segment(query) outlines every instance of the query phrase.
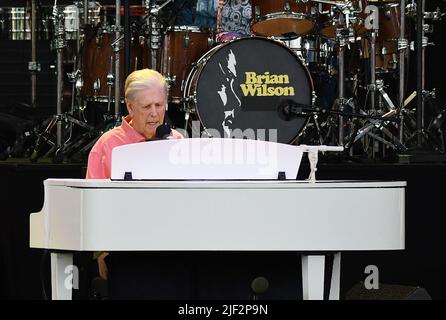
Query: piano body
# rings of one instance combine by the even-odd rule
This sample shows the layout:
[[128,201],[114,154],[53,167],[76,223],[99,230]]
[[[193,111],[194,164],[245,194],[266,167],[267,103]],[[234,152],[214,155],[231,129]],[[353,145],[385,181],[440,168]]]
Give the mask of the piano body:
[[[111,180],[49,179],[44,182],[45,200],[41,211],[30,215],[30,247],[51,249],[52,299],[71,299],[71,287],[68,282],[72,268],[73,251],[298,251],[302,253],[302,274],[304,299],[323,299],[325,252],[335,252],[330,290],[330,299],[339,299],[341,251],[363,250],[404,250],[405,231],[404,226],[405,182],[351,181],[295,181],[303,151],[309,151],[303,147],[277,144],[272,147],[275,161],[244,163],[238,165],[214,161],[201,171],[202,163],[176,163],[166,151],[179,146],[190,148],[195,143],[208,148],[217,144],[232,145],[265,147],[269,142],[243,140],[235,142],[206,139],[200,142],[187,140],[142,143],[115,148],[113,154],[114,161]],[[161,180],[159,167],[163,167],[168,178]],[[277,180],[277,172],[281,172],[290,179]],[[262,179],[248,179],[246,172],[250,175],[255,174]],[[135,159],[136,163],[122,161],[128,158]],[[184,166],[194,167],[184,173]],[[171,176],[178,176],[182,180],[172,180]],[[164,157],[170,157],[170,164],[165,162]],[[186,207],[185,202],[198,204]],[[223,180],[216,178],[223,175],[227,178]],[[154,175],[155,179],[142,179]],[[264,171],[266,165],[273,169]]]

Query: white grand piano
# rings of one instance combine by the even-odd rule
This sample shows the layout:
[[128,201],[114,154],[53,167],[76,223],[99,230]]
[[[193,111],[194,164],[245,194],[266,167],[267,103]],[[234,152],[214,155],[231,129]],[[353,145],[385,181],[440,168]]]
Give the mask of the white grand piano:
[[[405,246],[405,182],[316,181],[315,176],[318,151],[338,150],[337,147],[313,146],[295,146],[261,141],[229,139],[186,139],[156,141],[123,146],[113,149],[112,180],[49,179],[44,182],[45,198],[42,211],[30,215],[30,247],[51,249],[52,299],[72,299],[70,280],[74,251],[302,251],[303,299],[323,299],[325,255],[326,251],[335,252],[329,295],[330,299],[339,299],[341,251],[363,250],[403,250]],[[308,180],[298,182],[296,178],[303,152],[308,152],[312,169]]]

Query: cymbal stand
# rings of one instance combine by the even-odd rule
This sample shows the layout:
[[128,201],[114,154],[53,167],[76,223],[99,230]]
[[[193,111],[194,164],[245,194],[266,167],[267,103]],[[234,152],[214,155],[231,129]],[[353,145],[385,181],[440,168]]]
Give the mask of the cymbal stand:
[[367,86],[367,92],[370,93],[370,108],[371,112],[375,112],[375,103],[376,81],[376,39],[378,31],[379,30],[373,29],[372,28],[370,35],[370,55],[369,53],[370,61],[370,82]]
[[[55,27],[55,47],[57,51],[57,95],[56,110],[57,116],[56,116],[59,120],[62,116],[63,84],[63,69],[62,65],[63,61],[63,51],[66,45],[65,38],[64,19],[64,15],[58,11],[58,9],[56,5],[57,1],[56,0],[53,9],[53,15]],[[62,122],[57,120],[56,131],[56,148],[60,148],[62,144]]]
[[[347,100],[345,98],[345,68],[344,63],[345,51],[345,47],[353,36],[353,29],[349,25],[349,16],[348,12],[345,12],[346,18],[346,24],[345,28],[338,28],[336,31],[336,42],[338,45],[338,51],[337,55],[338,63],[338,97],[336,103],[340,112],[344,111],[344,107],[347,103]],[[344,144],[344,119],[342,115],[339,118],[339,130],[338,145],[343,146]]]
[[89,20],[88,19],[89,8],[88,5],[88,0],[83,0],[83,24],[84,26],[87,25]]
[[400,0],[400,35],[398,40],[399,62],[399,84],[398,107],[398,113],[400,118],[399,129],[399,140],[404,143],[404,113],[403,113],[405,97],[405,60],[407,52],[408,45],[408,41],[405,37],[405,14],[406,0]]
[[36,89],[37,71],[40,71],[40,66],[36,60],[37,49],[37,45],[36,19],[37,16],[36,11],[36,0],[32,0],[31,3],[31,60],[29,63],[28,70],[31,71],[31,105],[34,109],[36,106],[36,93],[37,93]]
[[[415,5],[415,1],[412,1],[411,9],[416,8],[416,40],[414,43],[414,48],[416,52],[417,60],[417,88],[416,92],[417,100],[416,127],[416,131],[409,139],[416,137],[416,146],[412,150],[427,150],[430,137],[425,125],[425,109],[426,101],[436,97],[432,92],[425,89],[425,65],[426,47],[434,44],[429,42],[429,40],[426,34],[432,32],[433,28],[431,24],[425,23],[427,19],[438,20],[445,14],[441,14],[438,9],[434,12],[425,12],[425,0],[417,0]],[[412,16],[414,12],[409,12]],[[412,42],[410,46],[412,50]]]
[[161,43],[161,25],[159,21],[159,13],[163,7],[173,0],[166,0],[163,4],[159,6],[156,4],[156,0],[146,0],[146,8],[149,12],[150,30],[150,37],[151,59],[151,69],[158,70],[157,61],[158,51],[160,47]]
[[121,103],[121,99],[120,76],[120,30],[121,32],[120,16],[121,0],[116,0],[115,24],[115,40],[112,45],[115,56],[115,88],[115,110],[114,117],[116,122],[119,123],[120,119],[121,109],[120,111]]
[[110,59],[109,71],[107,75],[108,96],[107,103],[107,115],[108,117],[111,113],[111,109],[112,93],[112,88],[114,85],[115,81],[115,77],[113,73],[113,56],[111,56]]
[[[396,150],[401,151],[406,151],[407,149],[404,145],[401,139],[399,139],[388,130],[385,126],[389,123],[388,121],[378,120],[369,119],[370,124],[365,125],[365,126],[358,130],[356,135],[352,141],[351,139],[350,145],[351,145],[367,134],[371,138],[391,147]],[[368,85],[367,88],[368,92],[378,92],[379,96],[379,105],[379,110],[382,110],[384,103],[389,111],[382,116],[384,118],[397,115],[399,118],[398,110],[395,106],[390,98],[384,89],[384,83],[382,79],[376,79],[375,85]],[[373,128],[377,128],[392,141],[392,143],[388,142],[384,138],[380,137],[372,132]],[[373,148],[372,157],[375,157],[374,143]],[[376,110],[372,108],[372,112],[368,112],[373,114]],[[367,109],[362,111],[367,114]]]

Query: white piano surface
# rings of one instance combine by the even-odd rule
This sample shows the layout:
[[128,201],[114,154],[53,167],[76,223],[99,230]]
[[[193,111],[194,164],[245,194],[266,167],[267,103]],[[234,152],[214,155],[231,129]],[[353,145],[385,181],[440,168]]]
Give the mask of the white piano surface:
[[[285,171],[288,178],[296,176],[303,152],[311,152],[313,179],[316,168],[318,146],[291,146],[258,141],[200,140],[182,140],[129,145],[114,149],[113,155],[122,160],[112,163],[112,176],[122,179],[125,172],[137,173],[136,179],[154,174],[156,180],[124,181],[72,179],[49,179],[44,182],[44,203],[42,211],[30,215],[30,247],[35,248],[75,251],[303,251],[302,260],[303,291],[305,299],[323,299],[324,281],[324,255],[316,252],[335,251],[329,299],[339,299],[340,275],[340,252],[354,250],[403,250],[405,246],[405,182],[363,181],[318,181],[274,180],[280,171]],[[197,151],[202,159],[218,153],[203,153],[203,150],[219,150],[220,146],[231,147],[232,142],[234,147],[255,148],[263,161],[233,165],[214,161],[200,174],[200,178],[225,176],[229,173],[236,177],[240,171],[245,180],[216,180],[212,179],[186,180],[159,179],[158,167],[162,167],[166,177],[196,177],[197,163],[183,163],[179,166],[168,161],[170,150],[175,146]],[[72,254],[52,253],[52,275],[53,299],[71,299],[71,289],[65,286],[66,269],[72,262]],[[151,164],[153,154],[159,154]],[[320,146],[326,151],[333,147]],[[129,168],[127,159],[133,159]],[[253,176],[260,179],[245,179]]]
[[[406,182],[319,181],[315,183],[300,181],[125,181],[69,179],[45,180],[45,200],[42,212],[31,214],[31,247],[70,250],[282,250],[313,251],[323,250],[392,250],[404,248],[404,194]],[[58,213],[49,215],[44,212]]]

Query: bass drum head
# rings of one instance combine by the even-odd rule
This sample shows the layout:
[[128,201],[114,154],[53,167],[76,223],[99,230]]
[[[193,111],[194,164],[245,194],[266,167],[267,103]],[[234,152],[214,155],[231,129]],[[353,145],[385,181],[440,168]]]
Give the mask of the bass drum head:
[[311,106],[313,86],[308,70],[304,67],[295,54],[282,44],[276,41],[263,38],[242,38],[222,45],[213,49],[200,59],[201,66],[194,70],[200,74],[193,77],[195,82],[188,92],[195,92],[195,107],[200,120],[207,130],[217,130],[221,137],[231,137],[275,141],[281,143],[291,143],[298,135],[307,123],[307,117],[285,117],[281,105],[288,100]]

